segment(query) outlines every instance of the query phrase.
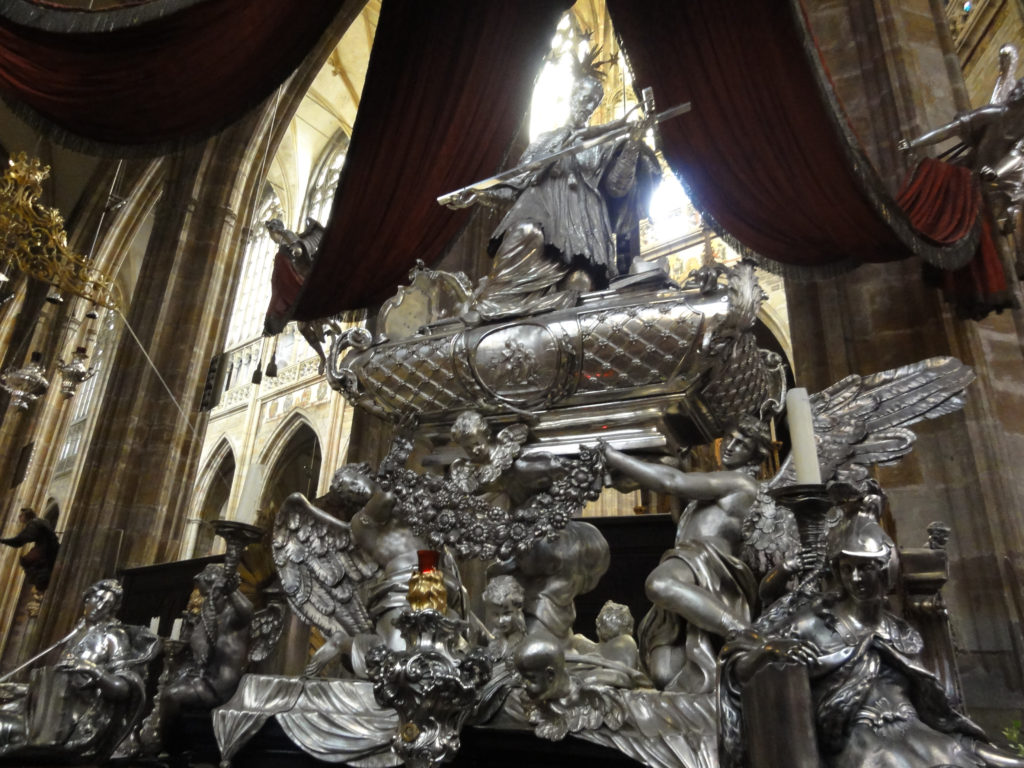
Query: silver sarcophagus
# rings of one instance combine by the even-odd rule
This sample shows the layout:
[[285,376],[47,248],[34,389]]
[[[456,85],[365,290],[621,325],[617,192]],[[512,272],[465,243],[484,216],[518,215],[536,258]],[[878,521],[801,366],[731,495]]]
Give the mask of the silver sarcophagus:
[[[784,374],[779,356],[758,348],[752,328],[763,296],[751,265],[743,264],[732,270],[726,285],[687,290],[671,286],[663,279],[627,280],[607,291],[583,295],[576,307],[470,327],[456,318],[459,295],[466,287],[459,277],[423,269],[413,275],[413,284],[382,309],[377,339],[361,328],[335,337],[327,377],[350,401],[394,422],[416,415],[426,435],[443,432],[461,410],[476,409],[498,423],[526,418],[535,437],[530,447],[557,452],[574,450],[598,436],[622,447],[672,450],[717,438],[744,413],[758,414],[768,402],[778,403],[784,390]],[[406,304],[431,307],[430,323],[417,328],[401,308]],[[409,300],[408,295],[429,294],[430,299]]]

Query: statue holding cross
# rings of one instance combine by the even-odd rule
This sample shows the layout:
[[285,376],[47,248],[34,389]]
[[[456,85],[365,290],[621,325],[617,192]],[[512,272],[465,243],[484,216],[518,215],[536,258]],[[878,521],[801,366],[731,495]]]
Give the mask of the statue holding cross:
[[539,135],[529,146],[514,169],[444,196],[438,201],[454,209],[479,203],[494,207],[512,201],[512,206],[492,235],[489,250],[494,259],[490,274],[479,282],[463,319],[490,320],[572,307],[581,291],[606,286],[611,279],[628,272],[633,257],[639,250],[639,221],[645,214],[649,198],[661,175],[656,156],[641,139],[654,122],[686,111],[688,104],[656,115],[631,123],[624,118],[611,124],[591,127],[586,124],[604,96],[593,50],[577,67],[567,124]]

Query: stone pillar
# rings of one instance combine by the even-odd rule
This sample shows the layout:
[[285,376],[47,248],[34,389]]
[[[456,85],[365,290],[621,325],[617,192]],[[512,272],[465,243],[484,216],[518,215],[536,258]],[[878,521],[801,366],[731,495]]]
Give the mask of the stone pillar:
[[117,568],[162,562],[176,557],[183,531],[187,500],[193,484],[203,425],[198,407],[210,357],[219,347],[227,312],[224,297],[230,295],[241,239],[235,231],[236,212],[228,207],[253,125],[244,123],[208,143],[166,158],[165,188],[155,210],[153,230],[126,317],[128,326],[112,359],[112,372],[99,407],[99,417],[84,459],[82,479],[70,504],[61,554],[48,603],[41,617],[45,639],[60,637],[74,616],[70,607],[89,583],[113,574]]

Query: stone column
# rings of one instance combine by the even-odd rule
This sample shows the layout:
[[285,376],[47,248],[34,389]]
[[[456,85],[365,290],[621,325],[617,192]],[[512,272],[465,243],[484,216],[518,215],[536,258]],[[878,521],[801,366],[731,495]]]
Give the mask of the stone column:
[[128,326],[111,361],[112,373],[100,404],[98,421],[86,451],[81,481],[70,504],[61,555],[48,603],[41,618],[46,638],[58,638],[74,616],[68,609],[90,582],[113,574],[117,568],[173,560],[183,531],[186,503],[193,484],[203,425],[198,408],[209,359],[219,347],[227,312],[225,297],[230,295],[241,241],[235,231],[236,212],[228,206],[241,161],[248,146],[248,134],[241,125],[206,144],[168,157],[164,191],[154,214],[154,225],[134,294],[126,314]]

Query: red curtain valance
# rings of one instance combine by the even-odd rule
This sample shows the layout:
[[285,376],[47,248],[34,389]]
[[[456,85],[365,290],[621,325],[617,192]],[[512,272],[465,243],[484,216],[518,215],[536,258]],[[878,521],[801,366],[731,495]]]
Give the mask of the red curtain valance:
[[[691,113],[661,125],[664,154],[708,219],[751,251],[781,264],[823,270],[897,259],[915,253],[946,269],[964,266],[978,250],[977,198],[969,176],[932,170],[915,177],[898,202],[888,196],[829,97],[828,84],[796,0],[608,0],[608,8],[631,61],[637,86],[653,86],[660,107],[692,101]],[[433,264],[466,221],[467,213],[442,210],[434,198],[497,171],[527,108],[534,77],[556,21],[571,0],[518,0],[514,2],[384,0],[357,121],[321,253],[295,309],[297,319],[310,319],[377,302],[391,295],[417,258]],[[156,0],[128,8],[87,14],[10,0],[0,8],[0,94],[84,139],[131,148],[180,142],[230,123],[289,75],[345,0],[305,0],[300,7],[280,0]],[[974,274],[995,275],[990,264]]]
[[740,243],[764,258],[799,267],[842,267],[851,263],[891,261],[916,253],[945,266],[960,265],[970,258],[974,245],[963,240],[976,229],[976,214],[943,249],[914,229],[906,214],[888,195],[829,99],[813,43],[807,36],[799,6],[792,0],[730,0],[726,2],[678,2],[668,0],[639,4],[626,0],[607,0],[613,23],[622,37],[638,86],[653,86],[660,105],[691,101],[690,114],[662,125],[661,132],[666,160],[683,179],[697,206]]
[[305,0],[300,4],[275,0],[157,0],[127,8],[88,12],[15,0],[0,4],[0,93],[22,116],[59,134],[64,143],[89,151],[158,153],[191,140],[208,136],[234,121],[266,97],[295,70],[340,9],[343,0]]

